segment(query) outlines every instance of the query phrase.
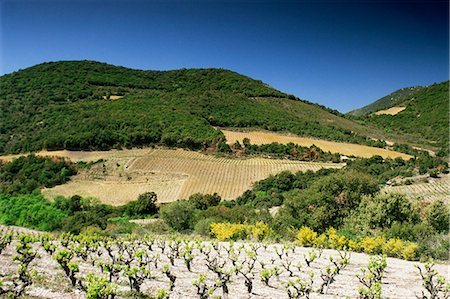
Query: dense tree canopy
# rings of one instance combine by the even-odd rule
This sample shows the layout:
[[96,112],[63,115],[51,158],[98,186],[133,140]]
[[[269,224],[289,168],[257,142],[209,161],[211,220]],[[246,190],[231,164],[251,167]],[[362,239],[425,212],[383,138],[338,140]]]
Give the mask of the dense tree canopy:
[[103,149],[158,144],[195,149],[207,148],[225,136],[213,126],[234,127],[256,127],[276,131],[287,131],[297,134],[350,142],[370,144],[376,142],[364,136],[367,130],[362,126],[339,116],[339,113],[280,92],[257,80],[224,69],[185,69],[170,71],[141,71],[90,61],[66,61],[64,62],[46,63],[0,77],[0,109],[2,113],[0,120],[0,153],[12,153],[44,149]]
[[76,173],[76,168],[62,158],[52,158],[31,155],[18,158],[11,162],[2,164],[0,160],[0,193],[15,194],[27,194],[44,187],[52,187],[56,185],[65,183],[70,177]]

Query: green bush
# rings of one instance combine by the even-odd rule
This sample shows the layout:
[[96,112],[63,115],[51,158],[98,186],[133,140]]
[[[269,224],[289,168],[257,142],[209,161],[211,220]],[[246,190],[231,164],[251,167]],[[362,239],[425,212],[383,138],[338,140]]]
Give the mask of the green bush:
[[404,195],[398,194],[384,194],[380,193],[375,196],[367,196],[363,197],[360,204],[345,221],[344,227],[349,230],[361,234],[367,233],[371,230],[376,229],[382,230],[391,228],[393,224],[400,225],[407,223],[417,224],[420,220],[418,208]]
[[442,200],[438,200],[431,203],[429,207],[425,211],[425,218],[428,223],[438,232],[449,232],[450,218],[450,212],[448,207]]
[[0,194],[0,223],[8,225],[13,225],[26,227],[46,231],[50,231],[59,229],[62,227],[63,223],[67,216],[64,212],[56,208],[49,202],[40,195],[27,195],[15,196],[3,194]]
[[164,205],[160,209],[160,215],[163,220],[173,229],[177,231],[183,231],[191,229],[193,224],[192,222],[193,218],[193,215],[195,208],[194,204],[188,201],[184,200],[177,200],[177,201]]
[[157,201],[157,197],[156,193],[152,192],[147,192],[139,195],[137,201],[132,201],[126,204],[120,208],[126,215],[133,217],[139,216],[144,217],[148,215],[153,215],[157,213],[159,208],[156,203]]
[[321,178],[316,181],[308,188],[304,190],[295,190],[290,192],[285,195],[285,203],[277,215],[275,220],[280,228],[284,228],[292,226],[296,228],[303,226],[307,226],[318,232],[323,232],[329,227],[334,227],[339,228],[343,223],[343,219],[349,216],[351,212],[359,206],[361,199],[364,195],[372,195],[378,192],[379,188],[378,183],[375,179],[362,173],[351,171],[346,172],[337,173]]
[[221,198],[217,193],[211,194],[203,194],[198,193],[191,195],[188,200],[190,202],[194,205],[195,209],[204,210],[205,210],[212,206],[216,206],[220,203],[221,199]]
[[195,233],[200,234],[198,235],[209,236],[210,234],[210,228],[212,223],[215,223],[220,222],[217,219],[213,218],[207,218],[205,219],[200,220],[195,224],[194,229]]

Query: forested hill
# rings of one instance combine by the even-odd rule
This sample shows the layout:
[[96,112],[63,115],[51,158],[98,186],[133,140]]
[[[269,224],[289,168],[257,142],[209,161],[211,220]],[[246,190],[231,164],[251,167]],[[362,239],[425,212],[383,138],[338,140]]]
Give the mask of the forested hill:
[[402,88],[387,95],[361,108],[353,110],[347,113],[348,115],[357,116],[364,116],[370,114],[379,110],[386,109],[394,106],[403,101],[414,97],[414,94],[426,87],[418,86],[411,87]]
[[404,107],[404,110],[394,115],[382,114],[378,115],[372,114],[365,117],[361,118],[361,124],[371,126],[375,126],[387,132],[394,132],[400,133],[415,139],[419,142],[443,149],[444,152],[448,153],[449,135],[449,80],[438,84],[434,84],[420,89],[412,95],[404,98],[396,103],[396,106]]
[[[41,64],[0,77],[0,153],[12,153],[33,151],[43,149],[88,149],[105,149],[155,144],[200,149],[214,145],[225,137],[213,126],[232,127],[254,127],[276,131],[287,131],[300,135],[312,136],[326,139],[369,144],[375,141],[365,137],[369,131],[363,126],[342,117],[335,111],[303,101],[274,89],[260,81],[223,69],[184,69],[169,71],[144,71],[125,68],[92,61],[61,61]],[[369,137],[378,137],[376,133]]]

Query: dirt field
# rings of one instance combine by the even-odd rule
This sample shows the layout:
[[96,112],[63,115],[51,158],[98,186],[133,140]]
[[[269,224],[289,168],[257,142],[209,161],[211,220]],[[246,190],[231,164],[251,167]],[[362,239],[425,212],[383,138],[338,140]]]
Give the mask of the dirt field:
[[[109,100],[117,100],[123,97],[124,96],[112,95],[110,97],[109,95]],[[108,99],[108,98],[107,96],[103,96],[103,99]]]
[[389,157],[392,158],[401,157],[404,159],[408,159],[412,157],[409,155],[389,150],[361,145],[356,144],[344,143],[323,140],[292,135],[291,136],[265,131],[257,131],[241,132],[225,130],[222,130],[229,144],[233,144],[237,140],[242,143],[243,138],[249,138],[252,144],[267,144],[275,142],[286,144],[291,142],[303,146],[310,146],[314,144],[324,151],[329,151],[333,153],[339,153],[345,155],[353,155],[367,158],[375,155],[379,155],[385,158]]
[[[244,299],[253,298],[257,299],[274,298],[281,299],[288,298],[284,285],[288,281],[300,277],[305,280],[309,272],[314,272],[312,298],[357,298],[360,284],[356,275],[361,273],[361,268],[366,268],[369,261],[369,255],[358,253],[351,253],[349,265],[336,276],[335,281],[329,287],[326,294],[318,295],[317,290],[322,282],[321,275],[327,266],[334,267],[328,257],[338,260],[340,256],[336,250],[324,250],[320,257],[307,266],[304,260],[304,256],[314,249],[295,246],[281,260],[275,252],[282,250],[283,244],[271,244],[265,248],[256,243],[245,243],[235,242],[234,247],[237,252],[237,263],[246,264],[250,254],[256,253],[256,259],[255,266],[250,275],[253,281],[253,288],[252,293],[248,295],[242,275],[233,273],[229,285],[229,299],[240,298]],[[77,299],[86,298],[84,292],[71,286],[69,280],[53,257],[43,250],[41,244],[37,243],[32,248],[38,251],[38,256],[31,263],[29,269],[36,270],[38,274],[33,278],[33,285],[27,288],[25,298]],[[168,298],[199,298],[192,283],[201,274],[207,274],[206,282],[210,287],[216,278],[215,274],[206,267],[206,257],[198,248],[203,247],[211,248],[212,256],[218,255],[220,262],[225,262],[224,271],[232,270],[232,265],[227,253],[230,243],[226,242],[219,243],[217,251],[213,249],[210,242],[206,241],[196,244],[189,240],[187,244],[194,247],[193,251],[192,272],[188,271],[181,256],[174,259],[174,266],[170,266],[170,271],[176,275],[176,279],[173,290]],[[420,263],[406,261],[392,258],[388,258],[385,273],[382,279],[382,298],[415,298],[423,291],[422,282],[417,269],[413,266]],[[154,294],[156,290],[162,288],[169,290],[169,281],[162,271],[163,265],[170,265],[168,255],[172,251],[167,247],[163,253],[158,243],[150,252],[145,246],[128,243],[127,247],[142,248],[151,257],[159,255],[160,259],[157,265],[150,261],[145,264],[156,277],[152,279],[145,279],[140,290],[147,294]],[[109,257],[104,248],[100,247],[101,255],[90,253],[86,261],[78,257],[73,259],[79,266],[80,272],[75,275],[84,282],[87,273],[94,273],[98,276],[106,277],[108,273],[100,273],[98,261],[109,261]],[[0,275],[6,275],[7,279],[17,271],[17,265],[11,260],[15,254],[15,241],[0,254]],[[260,276],[262,268],[260,263],[264,263],[267,269],[278,268],[281,272],[278,278],[272,276],[268,286],[262,283]],[[122,274],[118,274],[118,280],[112,280],[118,284],[119,295],[115,298],[130,298],[129,294],[128,279]],[[448,280],[448,265],[438,264],[435,269]],[[289,277],[289,273],[283,268],[282,263],[288,261],[292,262],[293,277]],[[213,293],[221,298],[222,292],[220,288]],[[133,267],[137,263],[135,259],[132,263]],[[63,247],[59,243],[58,250]],[[254,244],[259,247],[255,250]],[[245,248],[239,249],[241,245]]]
[[444,173],[439,179],[431,178],[426,179],[429,182],[420,182],[409,185],[395,186],[387,187],[383,189],[386,192],[391,192],[402,193],[412,197],[417,197],[429,202],[441,199],[450,204],[450,175]]
[[139,194],[150,191],[156,192],[159,202],[170,202],[180,198],[186,198],[195,193],[212,193],[216,192],[225,199],[233,199],[240,195],[255,182],[285,170],[296,172],[310,170],[316,171],[322,168],[341,168],[343,164],[322,163],[258,158],[240,159],[217,158],[213,156],[191,151],[159,149],[136,149],[130,150],[99,152],[72,152],[68,151],[52,152],[43,152],[42,155],[55,155],[67,157],[74,161],[95,161],[101,158],[106,159],[106,162],[97,164],[88,171],[83,171],[66,184],[43,190],[43,194],[50,199],[57,195],[70,196],[76,194],[95,197],[99,198],[102,202],[119,205],[135,199]]
[[390,108],[385,110],[381,110],[374,113],[377,115],[384,115],[382,114],[391,115],[395,115],[406,109],[406,107],[392,107]]

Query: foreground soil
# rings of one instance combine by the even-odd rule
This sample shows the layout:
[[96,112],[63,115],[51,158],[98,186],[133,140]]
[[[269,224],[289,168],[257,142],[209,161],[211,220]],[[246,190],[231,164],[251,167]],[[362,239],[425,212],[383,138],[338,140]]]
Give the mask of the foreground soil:
[[[286,249],[281,258],[276,254],[281,252],[284,245],[280,244],[273,244],[264,246],[260,243],[243,243],[237,242],[232,245],[238,253],[237,263],[243,263],[252,253],[256,253],[256,264],[250,275],[253,279],[253,292],[248,295],[242,274],[233,274],[229,286],[229,298],[288,298],[285,287],[286,282],[297,277],[306,278],[311,271],[315,274],[314,278],[313,289],[317,290],[322,282],[321,275],[328,266],[332,267],[330,256],[336,260],[340,258],[339,252],[334,250],[324,250],[320,257],[307,266],[305,262],[305,256],[314,249],[295,246]],[[206,284],[212,285],[217,276],[207,268],[205,255],[200,252],[200,247],[211,250],[211,256],[217,256],[219,261],[225,263],[223,269],[227,271],[233,268],[227,250],[231,244],[226,242],[216,244],[218,250],[214,249],[211,242],[207,241],[198,242],[186,241],[183,246],[187,244],[194,246],[192,268],[192,272],[188,271],[181,257],[175,258],[175,265],[170,267],[171,272],[176,275],[175,287],[170,293],[170,298],[199,298],[192,283],[196,279],[202,274],[207,274]],[[32,286],[27,288],[27,298],[85,298],[85,292],[71,286],[69,280],[55,260],[44,250],[41,245],[35,244],[34,248],[38,251],[38,257],[31,263],[30,268],[38,273],[34,279]],[[410,262],[388,257],[385,275],[382,280],[382,298],[416,298],[423,290],[421,279],[415,265],[420,263]],[[310,298],[357,298],[360,284],[356,275],[361,273],[361,268],[367,267],[369,256],[361,253],[351,253],[349,265],[340,272],[325,294],[319,294],[315,291]],[[163,243],[159,242],[150,251],[142,244],[131,243],[127,246],[144,249],[149,256],[160,255],[160,261],[156,267],[152,262],[146,265],[156,277],[145,281],[141,290],[146,294],[154,294],[158,288],[169,289],[169,281],[162,271],[163,265],[170,265],[168,255],[170,250],[167,245],[165,253],[162,251]],[[105,250],[100,249],[101,256],[92,253],[86,262],[78,257],[74,259],[80,266],[80,271],[76,276],[83,280],[87,273],[94,273],[99,276],[108,276],[99,270],[98,261],[108,261],[108,255]],[[11,260],[15,254],[15,241],[0,254],[0,275],[8,277],[17,272],[17,265]],[[280,276],[271,278],[268,286],[262,283],[260,277],[263,263],[266,269],[277,267],[281,272]],[[119,298],[126,298],[130,296],[126,278],[122,275],[117,282],[119,286]],[[448,265],[440,264],[435,266],[439,273],[448,279]],[[292,278],[282,265],[291,261],[293,276]],[[223,292],[219,289],[213,294],[220,298]],[[166,245],[172,241],[166,240]]]

